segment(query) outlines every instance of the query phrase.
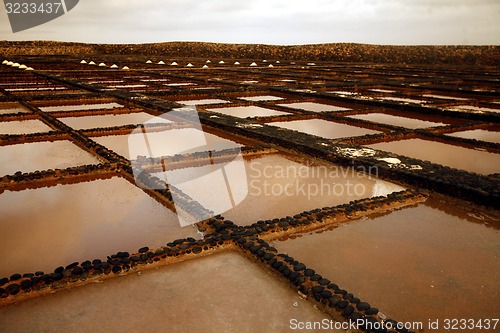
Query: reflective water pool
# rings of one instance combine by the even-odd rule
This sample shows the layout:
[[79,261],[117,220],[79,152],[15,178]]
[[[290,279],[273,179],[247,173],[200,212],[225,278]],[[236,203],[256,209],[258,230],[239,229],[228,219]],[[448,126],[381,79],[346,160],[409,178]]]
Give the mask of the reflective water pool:
[[399,116],[390,115],[381,113],[371,113],[369,114],[364,114],[348,116],[351,118],[366,120],[389,125],[398,126],[414,129],[417,128],[425,128],[430,127],[443,126],[447,124],[439,122],[434,122],[411,118]]
[[320,112],[337,111],[349,110],[349,108],[342,107],[331,105],[312,102],[299,102],[301,103],[280,104],[278,105],[301,110],[316,112]]
[[110,115],[88,116],[79,117],[75,117],[59,118],[60,121],[71,127],[75,129],[81,129],[100,128],[118,126],[133,124],[141,124],[146,122],[154,118],[163,123],[170,123],[170,121],[165,119],[161,119],[150,114],[143,112],[134,113]]
[[419,139],[409,139],[400,141],[386,142],[368,145],[368,147],[387,151],[402,155],[430,161],[436,163],[485,175],[500,172],[500,155],[496,154],[442,143]]
[[290,113],[269,109],[257,106],[244,106],[240,107],[216,108],[206,110],[210,111],[220,113],[240,118],[254,117],[261,116],[273,116],[290,114]]
[[285,217],[320,207],[339,205],[357,199],[382,195],[386,195],[395,191],[404,190],[400,186],[374,178],[376,175],[372,174],[372,178],[348,168],[344,168],[336,165],[319,165],[312,161],[299,163],[280,155],[269,155],[257,158],[245,160],[247,173],[248,195],[240,204],[222,215],[240,225],[248,225],[261,220]]
[[66,140],[51,142],[41,142],[20,144],[4,146],[0,146],[0,176],[9,174],[13,174],[18,171],[27,172],[33,172],[37,170],[44,170],[57,168],[62,169],[70,167],[88,164],[93,164],[101,162],[97,158],[81,149],[71,142]]
[[370,134],[382,133],[381,132],[340,123],[337,123],[320,119],[309,119],[305,120],[282,122],[277,122],[267,123],[270,125],[293,130],[318,136],[330,139],[335,139],[345,137],[360,136]]
[[445,134],[451,136],[463,138],[480,140],[485,141],[491,142],[500,143],[500,134],[499,132],[480,129],[476,130],[472,130],[452,133]]
[[[148,137],[150,141],[159,142],[165,142],[165,145],[157,145],[152,157],[171,156],[186,152],[180,147],[183,147],[195,137],[200,136],[200,131],[193,128],[186,128],[182,129],[174,129],[165,131],[153,132],[148,132]],[[136,159],[138,155],[144,155],[144,152],[137,153],[132,147],[133,155],[132,157],[129,151],[129,135],[117,135],[113,136],[97,137],[92,139],[110,149],[122,156],[128,158]],[[231,141],[206,132],[204,132],[205,139],[210,150],[220,150],[242,146]],[[201,146],[197,148],[190,150],[190,152],[203,151],[207,151],[207,146]],[[141,135],[139,134],[131,134],[134,135]]]
[[386,316],[401,321],[423,321],[450,318],[489,318],[498,315],[495,305],[500,295],[500,266],[498,260],[500,253],[498,242],[500,230],[487,227],[487,223],[500,223],[499,214],[492,216],[469,209],[431,199],[428,203],[355,222],[325,232],[307,234],[297,238],[274,242],[277,248],[309,266],[358,297],[378,307]]
[[202,105],[219,104],[230,103],[230,102],[225,100],[219,99],[200,99],[196,100],[180,100],[175,102],[186,105]]
[[103,259],[119,251],[135,252],[142,246],[158,247],[176,239],[190,237],[198,237],[193,225],[181,228],[176,215],[153,199],[140,189],[121,177],[67,185],[58,185],[54,187],[24,190],[17,192],[6,191],[0,195],[0,209],[2,213],[0,220],[0,228],[2,236],[2,247],[0,247],[0,276],[9,276],[15,273],[21,274],[40,270],[49,272],[61,265],[68,265],[76,261],[91,260],[95,258]]
[[42,111],[47,112],[73,111],[88,110],[106,109],[119,108],[123,107],[123,105],[117,103],[111,102],[113,103],[103,103],[89,104],[67,105],[51,106],[39,107]]
[[268,101],[283,100],[283,98],[281,97],[269,95],[258,95],[260,96],[243,97],[239,97],[237,98],[249,101]]
[[36,119],[31,119],[33,120],[14,121],[0,122],[0,134],[8,134],[13,135],[26,134],[46,132],[53,130],[47,125],[41,121]]
[[143,272],[140,276],[134,274],[38,298],[7,306],[0,311],[0,322],[5,330],[12,333],[23,332],[54,332],[64,330],[75,332],[113,332],[126,326],[126,331],[137,332],[204,332],[210,333],[229,332],[274,332],[281,333],[290,332],[290,319],[301,321],[319,321],[330,318],[297,295],[292,289],[240,255],[232,252],[226,252],[173,265],[150,271]]

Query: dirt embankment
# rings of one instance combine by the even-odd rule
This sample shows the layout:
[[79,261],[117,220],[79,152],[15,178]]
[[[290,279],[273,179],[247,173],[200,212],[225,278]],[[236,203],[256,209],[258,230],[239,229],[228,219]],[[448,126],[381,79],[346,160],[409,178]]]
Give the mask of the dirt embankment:
[[378,63],[422,64],[486,65],[495,66],[500,65],[500,46],[391,46],[345,43],[286,46],[255,44],[232,44],[189,42],[175,42],[144,44],[93,44],[41,41],[19,42],[0,41],[0,54],[6,57],[14,55],[72,55],[111,54],[136,55],[150,56],[161,55],[171,57],[211,57],[246,59],[280,59],[310,61],[357,62]]

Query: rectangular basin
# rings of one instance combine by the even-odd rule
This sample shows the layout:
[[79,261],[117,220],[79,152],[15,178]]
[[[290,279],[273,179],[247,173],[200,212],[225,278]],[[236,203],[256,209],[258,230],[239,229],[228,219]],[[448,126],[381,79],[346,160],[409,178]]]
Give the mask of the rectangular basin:
[[71,142],[65,140],[50,142],[39,142],[19,144],[4,146],[0,146],[0,176],[11,175],[18,171],[25,172],[33,172],[37,170],[57,169],[55,168],[63,169],[83,165],[100,163],[98,158],[83,150]]
[[[249,225],[260,220],[279,218],[290,216],[306,211],[327,206],[333,206],[364,198],[384,195],[404,189],[400,186],[372,177],[335,165],[321,165],[311,161],[297,162],[283,155],[269,155],[251,159],[245,159],[247,178],[248,194],[244,200],[222,215],[240,225]],[[211,191],[208,187],[205,191]]]
[[371,134],[376,134],[381,132],[363,128],[340,123],[337,123],[321,119],[307,119],[309,120],[304,120],[280,122],[272,122],[267,124],[270,125],[297,131],[318,136],[329,139],[336,139],[346,137],[361,136]]
[[76,261],[92,260],[96,258],[105,260],[107,256],[122,251],[134,253],[143,246],[158,247],[177,239],[189,237],[198,238],[197,233],[193,226],[181,227],[175,214],[125,179],[116,177],[110,179],[44,188],[30,189],[17,192],[6,191],[0,194],[0,209],[2,213],[0,220],[0,228],[3,240],[0,249],[0,277],[9,276],[15,273],[21,274],[38,271],[51,272],[57,267],[68,265]]
[[243,106],[239,107],[234,107],[220,108],[206,109],[209,111],[220,113],[240,118],[255,117],[286,115],[290,113],[269,109],[257,106]]
[[310,267],[361,299],[378,308],[390,318],[405,322],[422,321],[426,326],[429,320],[439,319],[442,325],[445,318],[496,318],[498,312],[495,306],[500,295],[500,268],[498,261],[500,250],[498,243],[500,230],[486,226],[498,221],[498,216],[493,219],[486,214],[454,204],[443,203],[430,198],[432,202],[355,222],[319,233],[313,233],[275,242],[274,246]]
[[0,134],[11,135],[29,134],[36,133],[48,132],[53,129],[41,121],[37,119],[30,119],[32,120],[12,121],[0,122]]
[[54,332],[66,330],[77,333],[92,332],[112,332],[123,330],[133,332],[265,332],[290,333],[290,320],[320,322],[324,320],[328,321],[332,318],[314,308],[312,304],[300,298],[289,286],[278,280],[244,257],[232,252],[227,252],[198,259],[194,259],[155,270],[145,272],[140,275],[134,274],[69,290],[7,306],[0,311],[0,321],[4,330],[11,333],[30,332]]

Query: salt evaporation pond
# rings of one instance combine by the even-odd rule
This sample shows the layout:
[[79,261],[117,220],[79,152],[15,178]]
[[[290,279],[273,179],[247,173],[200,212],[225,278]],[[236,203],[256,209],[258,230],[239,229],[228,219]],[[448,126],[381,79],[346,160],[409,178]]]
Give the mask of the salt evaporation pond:
[[172,265],[154,270],[122,277],[73,289],[7,306],[0,311],[0,324],[3,329],[11,333],[30,332],[53,332],[63,330],[74,332],[112,332],[123,329],[133,332],[195,332],[200,331],[209,333],[230,332],[268,332],[285,333],[290,332],[290,320],[294,318],[301,322],[331,320],[329,316],[314,308],[312,304],[302,299],[288,286],[238,254],[230,252],[225,252]]
[[109,255],[122,251],[133,253],[143,246],[148,246],[152,248],[163,246],[170,241],[188,237],[199,238],[193,226],[181,227],[176,215],[149,196],[139,188],[122,178],[115,177],[110,179],[44,188],[30,189],[17,192],[6,191],[0,194],[0,227],[3,245],[0,249],[0,277],[8,277],[16,272],[21,274],[38,271],[51,272],[58,266],[65,266],[77,261],[104,259]]
[[270,125],[297,131],[318,136],[329,139],[336,139],[344,137],[362,136],[364,135],[381,133],[381,132],[363,128],[345,124],[319,119],[310,119],[304,120],[278,122],[274,122],[267,124]]
[[500,293],[500,267],[498,259],[500,252],[498,242],[500,231],[488,226],[500,223],[500,214],[478,212],[471,208],[447,203],[431,198],[429,202],[383,215],[373,216],[320,233],[312,233],[286,240],[275,242],[274,246],[310,267],[363,300],[377,307],[390,318],[405,322],[421,321],[426,324],[430,320],[453,318],[471,318],[476,319],[495,318],[499,315],[496,306]]

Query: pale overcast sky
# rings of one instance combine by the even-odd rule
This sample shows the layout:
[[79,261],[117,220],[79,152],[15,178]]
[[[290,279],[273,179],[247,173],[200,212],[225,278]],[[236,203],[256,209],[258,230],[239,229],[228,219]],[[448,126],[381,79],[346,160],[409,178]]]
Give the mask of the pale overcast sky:
[[11,32],[5,8],[0,9],[0,40],[49,40],[100,43],[137,43],[179,41],[203,41],[210,42],[278,44],[283,45],[340,42],[349,42],[379,44],[465,44],[469,45],[500,44],[500,0],[273,0],[239,1],[235,0],[80,0],[79,4],[64,16],[43,25],[15,34]]

